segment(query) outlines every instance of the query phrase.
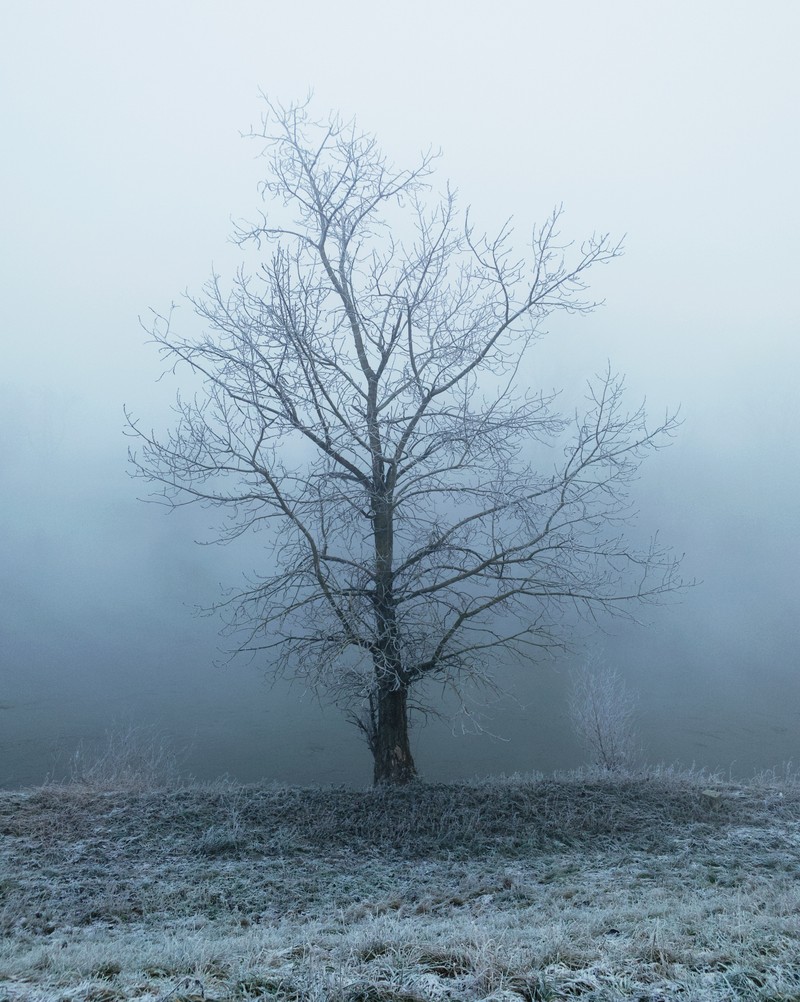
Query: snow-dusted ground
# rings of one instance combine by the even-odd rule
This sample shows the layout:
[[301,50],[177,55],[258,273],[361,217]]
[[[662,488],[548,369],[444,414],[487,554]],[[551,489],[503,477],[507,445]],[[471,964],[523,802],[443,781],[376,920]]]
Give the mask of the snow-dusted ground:
[[445,786],[418,785],[399,791],[306,790],[225,785],[119,793],[72,785],[0,794],[0,1000],[103,1002],[132,999],[268,999],[412,1002],[441,999],[581,1000],[800,1000],[800,790],[793,782],[761,781],[743,786],[664,771],[620,778],[586,775]]

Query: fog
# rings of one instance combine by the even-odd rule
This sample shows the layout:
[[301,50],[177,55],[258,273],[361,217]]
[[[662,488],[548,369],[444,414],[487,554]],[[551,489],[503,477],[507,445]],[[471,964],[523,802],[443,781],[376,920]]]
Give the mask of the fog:
[[[115,720],[154,725],[186,750],[186,767],[199,776],[365,784],[372,773],[368,751],[333,709],[243,663],[217,668],[219,621],[193,614],[259,561],[258,547],[197,547],[193,540],[209,535],[209,513],[189,509],[170,514],[138,500],[144,485],[128,477],[123,403],[156,428],[166,427],[176,385],[165,380],[138,319],[199,288],[213,269],[236,266],[230,219],[252,216],[258,207],[259,151],[239,135],[260,117],[259,89],[287,101],[314,90],[316,107],[356,116],[399,164],[412,165],[422,149],[442,147],[439,181],[450,178],[483,224],[499,224],[513,213],[519,239],[563,201],[563,233],[578,240],[596,230],[625,236],[625,257],[591,275],[592,293],[606,303],[590,317],[559,320],[530,377],[572,391],[609,360],[627,379],[632,404],[645,395],[653,415],[680,404],[684,423],[673,446],[647,461],[637,492],[640,532],[655,530],[685,556],[684,573],[702,583],[637,626],[613,624],[578,639],[601,649],[640,695],[640,724],[647,757],[750,773],[796,757],[800,709],[798,560],[798,233],[800,229],[797,44],[800,8],[791,2],[611,2],[377,5],[353,1],[285,5],[244,2],[41,3],[4,3],[0,15],[4,267],[0,415],[2,427],[0,573],[0,786],[39,782],[83,739],[95,739]],[[462,735],[442,721],[414,731],[416,763],[428,779],[573,767],[583,760],[565,719],[565,685],[576,654],[501,675],[510,696],[488,708],[485,735]]]

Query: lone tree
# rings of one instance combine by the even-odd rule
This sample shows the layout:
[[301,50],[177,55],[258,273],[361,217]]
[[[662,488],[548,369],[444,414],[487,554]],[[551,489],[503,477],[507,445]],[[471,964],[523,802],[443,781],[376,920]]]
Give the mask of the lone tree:
[[624,411],[622,381],[609,371],[590,382],[585,411],[566,418],[553,411],[554,396],[521,385],[521,366],[553,312],[587,313],[596,305],[584,297],[588,268],[619,256],[621,248],[606,235],[590,237],[578,248],[559,242],[559,209],[534,231],[526,256],[514,254],[508,223],[494,237],[478,233],[450,190],[431,196],[432,154],[408,171],[389,164],[373,137],[335,116],[316,122],[305,103],[285,107],[269,102],[258,131],[268,169],[261,193],[269,211],[256,223],[236,227],[236,241],[262,250],[256,270],[241,270],[227,287],[216,274],[190,303],[202,323],[195,337],[176,334],[170,316],[155,315],[149,328],[169,368],[189,372],[197,395],[176,400],[176,429],[159,438],[128,414],[129,432],[141,440],[134,471],[160,485],[156,497],[173,506],[194,501],[226,510],[222,541],[268,526],[268,554],[244,586],[214,607],[227,611],[236,650],[261,658],[268,671],[298,677],[344,710],[363,733],[373,756],[375,782],[404,783],[417,774],[409,743],[409,715],[426,680],[457,688],[466,679],[492,679],[487,667],[505,655],[529,659],[564,641],[559,625],[567,612],[624,614],[681,586],[674,556],[654,543],[642,550],[624,540],[620,527],[630,515],[628,488],[645,454],[664,444],[677,424],[672,416],[649,428],[643,410]]

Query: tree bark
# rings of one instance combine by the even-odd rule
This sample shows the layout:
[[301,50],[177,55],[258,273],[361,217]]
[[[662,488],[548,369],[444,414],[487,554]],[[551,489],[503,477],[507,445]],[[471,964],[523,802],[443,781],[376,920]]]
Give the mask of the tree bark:
[[410,749],[407,704],[407,688],[387,689],[380,693],[378,698],[376,727],[373,747],[375,784],[391,784],[395,785],[407,783],[416,778],[417,772]]
[[372,516],[375,551],[375,590],[373,595],[377,641],[373,654],[377,687],[377,705],[373,710],[371,747],[374,759],[374,784],[405,784],[416,777],[416,769],[410,749],[407,700],[408,686],[400,651],[399,633],[395,603],[393,573],[394,513],[391,494],[382,467],[380,438],[377,432],[377,419],[370,423],[370,436],[373,455],[373,476],[375,485],[372,497]]

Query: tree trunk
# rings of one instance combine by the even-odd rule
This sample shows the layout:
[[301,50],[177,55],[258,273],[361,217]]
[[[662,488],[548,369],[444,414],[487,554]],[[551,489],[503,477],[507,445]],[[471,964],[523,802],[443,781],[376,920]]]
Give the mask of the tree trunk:
[[410,748],[408,727],[407,692],[405,688],[382,691],[378,698],[376,729],[373,737],[374,779],[375,784],[404,784],[414,779],[417,774]]

